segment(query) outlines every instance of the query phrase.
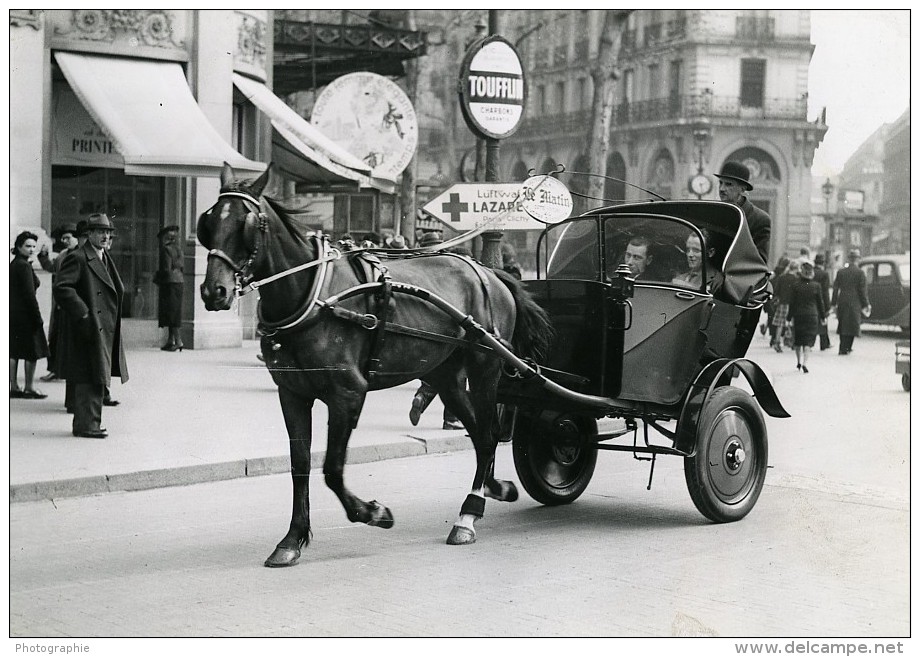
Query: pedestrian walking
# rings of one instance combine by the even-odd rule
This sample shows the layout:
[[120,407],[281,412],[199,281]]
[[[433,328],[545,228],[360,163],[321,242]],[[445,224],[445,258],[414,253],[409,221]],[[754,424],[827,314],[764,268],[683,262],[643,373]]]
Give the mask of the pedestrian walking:
[[789,261],[785,270],[776,280],[773,284],[774,292],[774,311],[772,323],[773,330],[771,345],[780,354],[783,350],[783,345],[793,346],[787,335],[788,328],[787,324],[789,307],[791,297],[792,287],[796,282],[798,277],[799,265],[798,261]]
[[[43,269],[52,274],[52,286],[56,279],[57,273],[64,258],[78,246],[77,227],[71,223],[66,223],[52,230],[51,236],[55,241],[57,255],[53,260],[49,255],[47,248],[43,247],[39,252],[38,259]],[[60,366],[58,361],[62,319],[59,305],[52,300],[48,334],[49,355],[47,360],[48,368],[47,374],[41,377],[42,382],[60,381]]]
[[797,361],[797,369],[806,374],[810,372],[807,366],[809,353],[814,346],[821,325],[826,323],[826,309],[820,284],[814,280],[814,266],[811,261],[803,260],[800,264],[800,273],[798,279],[791,287],[789,310],[789,316],[793,329],[793,343]]
[[743,211],[748,228],[752,238],[764,263],[768,262],[771,232],[771,218],[766,212],[757,207],[746,197],[745,192],[753,190],[753,186],[750,182],[750,171],[747,166],[742,163],[734,161],[727,161],[716,176],[719,180],[719,196],[722,201],[734,204]]
[[773,324],[773,319],[775,314],[776,302],[775,288],[777,281],[782,274],[786,272],[790,261],[784,254],[778,261],[771,275],[773,294],[770,299],[765,305],[765,310],[767,315],[767,319],[766,323],[761,325],[760,329],[763,336],[768,329],[770,334],[770,344],[773,345],[776,337],[776,330]]
[[178,243],[179,225],[170,225],[161,229],[157,235],[160,240],[159,255],[159,265],[153,281],[158,285],[158,326],[167,328],[168,334],[167,341],[160,349],[166,351],[182,351],[184,346],[181,335],[184,276],[184,256]]
[[[49,355],[48,345],[44,331],[43,320],[36,295],[40,282],[32,267],[31,261],[37,249],[37,235],[28,231],[23,231],[16,238],[11,252],[14,257],[10,263],[10,351],[9,356],[10,398],[42,399],[48,396],[34,387],[34,378],[37,361]],[[21,389],[18,383],[19,360],[23,361],[24,383]]]
[[106,438],[107,432],[101,425],[103,400],[112,376],[119,376],[124,384],[129,379],[121,333],[121,322],[124,287],[115,265],[108,252],[115,226],[106,214],[94,214],[89,217],[87,224],[88,237],[86,242],[63,261],[54,286],[54,297],[71,322],[62,353],[63,376],[74,384],[73,433],[77,437]]
[[823,254],[816,254],[814,261],[815,266],[814,281],[818,283],[821,288],[825,311],[825,321],[821,323],[819,331],[820,350],[824,351],[832,346],[829,338],[826,318],[829,316],[831,306],[830,299],[830,275],[824,267],[825,259]]
[[838,324],[837,332],[840,336],[838,355],[847,355],[851,352],[854,338],[860,336],[861,315],[869,316],[871,312],[871,307],[868,300],[866,275],[859,267],[861,255],[859,249],[851,249],[848,254],[848,264],[838,272],[834,280],[832,306],[836,308]]

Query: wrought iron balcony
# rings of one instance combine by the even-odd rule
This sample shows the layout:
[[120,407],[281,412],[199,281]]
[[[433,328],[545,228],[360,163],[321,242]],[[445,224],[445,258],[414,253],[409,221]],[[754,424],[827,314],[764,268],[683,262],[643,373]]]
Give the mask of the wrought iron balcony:
[[578,111],[527,118],[514,136],[515,139],[549,139],[575,135],[582,136],[587,132],[591,118],[591,110],[580,110]]
[[760,41],[772,41],[775,37],[775,19],[771,17],[749,16],[738,16],[736,19],[736,36],[741,39]]
[[761,108],[742,107],[740,96],[715,96],[706,93],[695,95],[675,95],[661,98],[618,104],[615,108],[612,120],[613,124],[620,126],[630,124],[698,116],[705,116],[713,118],[755,118],[785,120],[806,120],[807,110],[807,100],[803,98],[766,98]]
[[284,94],[325,85],[343,74],[358,71],[369,71],[384,75],[404,76],[403,61],[425,55],[427,48],[427,33],[374,24],[331,24],[279,19],[274,21],[274,88],[277,93]]

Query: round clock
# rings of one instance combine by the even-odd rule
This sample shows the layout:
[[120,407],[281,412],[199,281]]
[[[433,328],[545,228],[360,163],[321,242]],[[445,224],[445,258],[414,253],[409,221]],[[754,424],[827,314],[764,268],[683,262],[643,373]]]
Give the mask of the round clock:
[[700,196],[708,194],[712,189],[712,182],[710,178],[702,173],[699,173],[690,178],[689,183],[689,188],[691,192]]

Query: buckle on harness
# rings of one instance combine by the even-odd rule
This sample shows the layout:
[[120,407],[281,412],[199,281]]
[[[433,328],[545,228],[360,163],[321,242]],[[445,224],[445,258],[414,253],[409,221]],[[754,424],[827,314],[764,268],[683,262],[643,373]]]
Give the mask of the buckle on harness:
[[371,314],[366,314],[362,316],[361,325],[362,327],[368,330],[373,330],[377,328],[379,324],[379,319],[375,315]]

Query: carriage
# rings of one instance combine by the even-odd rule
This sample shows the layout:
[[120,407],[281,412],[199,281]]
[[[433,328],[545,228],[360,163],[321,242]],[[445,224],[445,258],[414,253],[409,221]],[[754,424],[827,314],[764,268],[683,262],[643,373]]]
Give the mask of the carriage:
[[[650,481],[657,455],[684,457],[686,481],[692,500],[702,514],[717,523],[738,520],[754,507],[766,474],[768,450],[766,427],[759,406],[771,416],[788,417],[762,369],[745,357],[763,305],[769,297],[768,271],[758,254],[737,207],[716,201],[639,202],[594,210],[545,229],[538,246],[538,279],[525,282],[528,290],[549,315],[557,338],[537,377],[513,376],[502,379],[498,398],[513,409],[513,453],[516,470],[523,487],[535,500],[548,505],[570,503],[583,493],[592,476],[599,450],[628,451],[651,461]],[[642,276],[634,280],[620,264],[629,240],[643,235],[652,258]],[[693,285],[679,275],[686,266],[686,243],[696,237],[711,256],[702,259],[703,273]],[[597,431],[600,418],[621,418],[605,432]],[[732,384],[742,374],[755,396]],[[650,440],[649,429],[663,440]]]
[[[769,276],[737,206],[710,201],[660,201],[600,208],[546,227],[538,244],[537,279],[520,282],[506,273],[481,266],[467,256],[424,249],[405,252],[359,249],[344,252],[320,237],[301,237],[281,204],[263,195],[269,171],[255,181],[236,181],[226,165],[217,202],[199,219],[197,237],[210,253],[201,295],[207,310],[227,310],[245,289],[260,289],[259,316],[263,358],[278,388],[292,455],[293,507],[290,529],[264,564],[272,567],[293,565],[310,539],[309,498],[313,402],[318,399],[330,407],[324,477],[352,521],[389,529],[394,523],[392,512],[378,501],[365,502],[346,487],[344,477],[348,438],[356,424],[367,393],[420,379],[432,386],[467,429],[477,455],[472,487],[448,536],[448,545],[470,544],[476,540],[475,521],[483,516],[486,497],[511,502],[519,497],[514,482],[497,479],[494,472],[498,425],[510,424],[515,469],[526,492],[546,506],[574,502],[589,485],[600,450],[626,451],[651,462],[650,481],[658,455],[681,456],[691,499],[702,514],[716,523],[739,520],[752,510],[763,486],[769,452],[762,410],[773,417],[788,417],[762,368],[745,357],[770,291]],[[647,248],[647,266],[638,277],[621,262],[637,235]],[[693,240],[704,254],[693,277],[686,275]],[[599,419],[618,418],[618,429],[599,430]]]

